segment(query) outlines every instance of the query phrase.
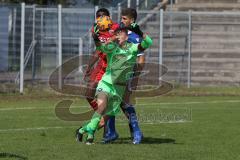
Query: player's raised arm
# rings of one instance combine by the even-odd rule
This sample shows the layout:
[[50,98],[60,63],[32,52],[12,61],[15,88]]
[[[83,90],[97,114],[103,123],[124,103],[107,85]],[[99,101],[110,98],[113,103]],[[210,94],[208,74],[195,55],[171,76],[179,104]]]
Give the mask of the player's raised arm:
[[152,39],[147,35],[145,34],[143,34],[143,38],[142,42],[138,45],[138,49],[139,51],[143,51],[151,46],[153,43]]
[[152,44],[153,43],[151,38],[147,35],[142,32],[138,24],[137,23],[133,23],[128,27],[127,28],[127,29],[137,34],[137,36],[138,34],[140,38],[143,38],[142,42],[138,45],[138,49],[139,51],[143,51],[151,46]]

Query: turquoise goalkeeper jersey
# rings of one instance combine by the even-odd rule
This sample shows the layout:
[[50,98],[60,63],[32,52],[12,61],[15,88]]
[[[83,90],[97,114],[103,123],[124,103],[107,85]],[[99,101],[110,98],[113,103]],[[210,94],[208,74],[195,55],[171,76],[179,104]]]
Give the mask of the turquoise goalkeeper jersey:
[[[110,115],[114,116],[120,113],[120,105],[122,101],[122,98],[125,92],[126,86],[127,80],[131,77],[132,73],[134,64],[135,65],[138,52],[139,52],[139,44],[135,44],[126,42],[121,48],[120,48],[118,44],[114,43],[110,43],[106,45],[102,45],[98,47],[97,48],[97,49],[102,51],[102,52],[107,54],[107,61],[108,65],[106,69],[106,71],[101,80],[98,84],[96,95],[97,96],[100,92],[104,92],[107,93],[108,97],[108,101],[107,106],[105,113],[106,115]],[[141,48],[145,48],[143,49],[149,48],[152,43],[152,41],[150,37],[146,36],[146,37],[141,43],[140,49]]]
[[[138,44],[129,43],[127,42],[120,48],[118,44],[112,42],[106,45],[104,44],[96,48],[106,54],[107,54],[107,61],[108,65],[106,69],[106,71],[102,78],[102,81],[104,81],[110,84],[126,85],[126,83],[132,74],[134,64],[136,63],[137,54],[139,53]],[[145,49],[150,47],[152,44],[152,39],[148,36],[146,36],[141,43],[141,47]]]

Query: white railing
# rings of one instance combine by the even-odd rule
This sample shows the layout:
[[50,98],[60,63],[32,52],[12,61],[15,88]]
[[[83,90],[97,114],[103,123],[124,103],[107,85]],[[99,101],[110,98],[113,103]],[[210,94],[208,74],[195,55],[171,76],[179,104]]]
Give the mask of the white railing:
[[[8,27],[11,32],[3,33],[0,29],[0,34],[4,35],[6,34],[11,38],[0,38],[0,43],[6,43],[7,51],[13,60],[7,61],[19,65],[13,72],[8,71],[15,74],[13,80],[19,81],[19,90],[22,94],[24,90],[24,83],[32,68],[32,80],[36,73],[36,79],[43,79],[47,81],[48,76],[55,68],[63,63],[65,57],[69,58],[73,56],[85,54],[91,54],[94,49],[94,45],[91,36],[91,25],[93,24],[95,12],[98,7],[86,9],[82,12],[76,8],[72,9],[59,8],[39,8],[35,6],[30,6],[22,4],[20,13],[20,6],[9,11],[11,16],[4,17],[0,15],[0,19],[5,19],[3,24],[13,23]],[[198,29],[198,25],[211,27],[218,24],[222,24],[230,29],[234,28],[231,24],[237,27],[240,23],[236,18],[240,16],[239,12],[174,12],[159,10],[138,10],[138,22],[145,32],[147,32],[154,37],[154,46],[145,53],[150,52],[149,61],[156,60],[160,64],[170,63],[169,70],[179,72],[170,79],[191,87],[192,83],[192,74],[195,70],[192,68],[193,62],[192,51],[197,47],[192,35],[192,31]],[[119,21],[120,17],[121,5],[117,10],[113,10],[114,17],[114,21]],[[196,21],[199,16],[215,19],[213,21]],[[219,17],[226,17],[231,17],[224,21],[218,21]],[[83,17],[81,24],[77,19]],[[238,43],[234,39],[228,42]],[[180,48],[173,49],[181,44]],[[7,22],[8,18],[12,16],[12,18]],[[233,31],[230,32],[234,37]]]

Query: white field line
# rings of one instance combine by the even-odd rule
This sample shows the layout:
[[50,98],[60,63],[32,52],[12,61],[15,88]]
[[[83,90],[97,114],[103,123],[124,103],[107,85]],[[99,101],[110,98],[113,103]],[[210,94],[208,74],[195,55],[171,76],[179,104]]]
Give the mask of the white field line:
[[[59,129],[73,128],[77,128],[80,126],[56,126],[54,127],[41,127],[25,128],[20,128],[0,129],[0,133],[8,132],[12,132],[29,131],[35,131],[42,130]],[[185,123],[189,123],[193,121],[170,121],[168,122],[144,122],[140,122],[141,125],[151,125],[166,124],[170,124]],[[117,126],[124,126],[128,125],[127,121],[126,123],[120,122],[122,123],[117,124]]]
[[[142,104],[144,103],[138,104],[136,105],[140,106],[145,106],[143,105],[153,106],[157,105],[161,107],[160,105],[176,105],[193,104],[206,104],[223,103],[240,103],[240,100],[226,100],[222,101],[208,101],[202,102],[198,101],[192,102],[171,103],[170,102],[166,103],[150,103]],[[58,126],[54,127],[44,127],[26,128],[8,129],[0,129],[0,132],[5,132],[22,131],[30,131],[41,130],[58,129],[73,128],[80,127],[78,126]],[[193,121],[170,121],[168,122],[139,122],[143,125],[153,125],[167,123],[188,123]],[[26,110],[43,109],[53,109],[51,108],[41,108],[33,107],[30,107],[26,108],[1,108],[0,111],[22,110]],[[89,107],[89,106],[74,106],[70,108],[84,108]],[[121,126],[126,125],[127,124],[121,123],[123,124],[117,124]]]
[[[4,111],[19,110],[42,110],[46,109],[46,110],[50,109],[54,109],[54,108],[40,107],[21,107],[17,108],[0,108],[0,111]],[[89,108],[90,110],[90,106],[71,106],[71,110],[73,108]]]
[[0,132],[4,132],[17,131],[28,131],[37,130],[41,130],[56,129],[71,128],[74,126],[68,127],[64,127],[58,126],[56,127],[43,127],[29,128],[23,128],[9,129],[0,129]]
[[157,105],[179,105],[194,104],[209,104],[224,103],[240,103],[240,100],[225,100],[221,101],[201,101],[185,102],[173,103],[175,102],[171,103],[172,102],[161,103],[145,103],[137,104],[137,106],[141,106],[148,105],[152,106]]
[[[154,106],[163,107],[160,105],[180,105],[197,104],[209,104],[226,103],[240,103],[240,100],[225,100],[221,101],[201,101],[185,102],[173,103],[169,102],[163,103],[140,103],[135,106]],[[0,108],[0,111],[4,111],[21,110],[29,110],[46,109],[53,109],[55,108],[39,107],[21,107],[17,108]],[[90,106],[72,106],[71,109],[74,108],[89,108],[90,110]]]

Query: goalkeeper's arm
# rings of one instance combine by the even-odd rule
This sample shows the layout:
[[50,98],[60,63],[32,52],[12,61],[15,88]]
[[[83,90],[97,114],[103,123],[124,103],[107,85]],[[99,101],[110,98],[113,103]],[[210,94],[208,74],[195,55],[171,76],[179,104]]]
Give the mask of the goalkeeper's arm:
[[144,34],[143,33],[143,38],[144,38],[140,44],[138,45],[138,49],[140,52],[143,51],[151,46],[153,42],[152,40],[148,35]]

